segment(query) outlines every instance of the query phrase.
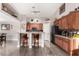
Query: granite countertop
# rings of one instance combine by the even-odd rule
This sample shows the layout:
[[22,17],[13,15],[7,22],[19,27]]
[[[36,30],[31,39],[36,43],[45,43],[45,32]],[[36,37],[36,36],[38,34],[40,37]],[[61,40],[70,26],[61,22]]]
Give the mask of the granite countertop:
[[77,38],[67,37],[60,35],[56,35],[54,36],[65,38],[70,40],[75,39],[79,39],[79,38]]

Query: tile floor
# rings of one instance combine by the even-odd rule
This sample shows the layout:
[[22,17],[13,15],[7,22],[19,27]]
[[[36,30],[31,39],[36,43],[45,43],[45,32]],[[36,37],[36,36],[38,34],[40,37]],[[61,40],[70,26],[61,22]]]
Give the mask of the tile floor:
[[56,45],[52,44],[50,44],[50,49],[46,44],[45,42],[45,47],[43,48],[31,48],[33,49],[27,48],[23,48],[25,47],[17,48],[13,43],[9,43],[9,41],[6,45],[6,47],[0,47],[0,56],[68,56],[68,54],[66,53],[58,47]]

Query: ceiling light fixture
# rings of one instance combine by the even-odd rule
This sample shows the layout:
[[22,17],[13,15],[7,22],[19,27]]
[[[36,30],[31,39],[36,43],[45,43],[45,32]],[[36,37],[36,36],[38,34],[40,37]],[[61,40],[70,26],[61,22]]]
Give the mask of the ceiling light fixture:
[[39,13],[40,13],[40,11],[35,9],[37,8],[34,6],[32,8],[33,11],[31,12],[36,14]]
[[32,13],[40,13],[40,11],[32,11]]

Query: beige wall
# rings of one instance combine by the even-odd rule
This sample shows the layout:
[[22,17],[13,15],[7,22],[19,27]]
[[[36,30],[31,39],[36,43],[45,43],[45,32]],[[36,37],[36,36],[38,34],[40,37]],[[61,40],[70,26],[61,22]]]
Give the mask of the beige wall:
[[[19,37],[20,33],[19,35],[20,31],[20,21],[19,23],[18,19],[15,18],[6,13],[2,11],[0,11],[0,33],[7,33],[7,37],[6,40],[16,41],[17,46],[19,41],[20,35]],[[9,24],[13,26],[9,29],[11,30],[1,30],[1,24]]]
[[0,4],[0,11],[1,9],[1,2]]
[[[18,19],[15,18],[6,13],[2,11],[0,13],[0,33],[19,33],[20,31],[20,21],[19,23]],[[11,29],[9,30],[1,30],[1,24],[8,24],[12,25]]]
[[61,18],[63,16],[67,15],[70,11],[74,11],[75,8],[79,6],[79,4],[75,3],[66,3],[65,8],[66,6],[65,11],[65,12],[60,15],[59,14],[59,9],[56,11],[55,16],[57,18]]

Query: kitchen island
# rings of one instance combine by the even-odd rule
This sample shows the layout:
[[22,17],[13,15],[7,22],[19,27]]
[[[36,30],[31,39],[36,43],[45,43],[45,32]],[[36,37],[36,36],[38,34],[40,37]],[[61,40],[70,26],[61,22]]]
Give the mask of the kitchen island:
[[55,42],[57,46],[58,46],[70,55],[73,55],[74,51],[74,50],[79,49],[79,38],[75,38],[67,37],[60,35],[55,35]]

